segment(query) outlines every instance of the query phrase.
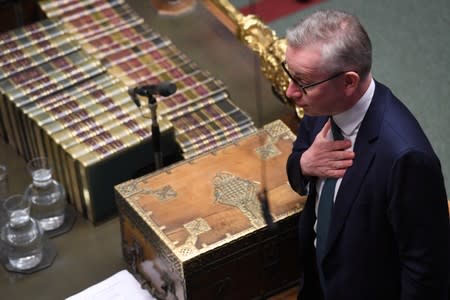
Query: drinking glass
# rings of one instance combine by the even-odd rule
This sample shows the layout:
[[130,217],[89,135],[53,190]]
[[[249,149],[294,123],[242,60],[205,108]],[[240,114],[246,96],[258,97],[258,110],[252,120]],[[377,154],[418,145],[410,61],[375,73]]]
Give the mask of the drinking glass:
[[22,195],[12,195],[5,200],[3,204],[8,217],[8,221],[1,230],[1,237],[5,244],[9,263],[14,269],[21,270],[27,270],[37,266],[41,262],[43,255],[43,231],[38,222],[30,217],[30,202]]

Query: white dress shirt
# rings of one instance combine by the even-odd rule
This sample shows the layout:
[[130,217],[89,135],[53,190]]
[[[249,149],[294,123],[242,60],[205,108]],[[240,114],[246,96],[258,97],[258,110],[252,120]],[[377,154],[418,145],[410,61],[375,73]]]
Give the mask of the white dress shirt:
[[[344,138],[350,140],[352,144],[348,150],[353,151],[355,141],[362,121],[371,103],[375,88],[375,83],[373,78],[368,88],[362,97],[353,107],[346,111],[333,116],[334,121],[341,130],[341,132]],[[317,195],[315,207],[316,217],[316,222],[313,229],[316,231],[317,225],[317,217],[319,201],[322,189],[325,182],[326,178],[322,177],[318,179],[316,186]],[[338,178],[335,188],[334,199],[333,201],[335,201],[342,179],[343,178]],[[327,139],[333,140],[331,129],[327,135]],[[358,155],[356,152],[354,156]]]

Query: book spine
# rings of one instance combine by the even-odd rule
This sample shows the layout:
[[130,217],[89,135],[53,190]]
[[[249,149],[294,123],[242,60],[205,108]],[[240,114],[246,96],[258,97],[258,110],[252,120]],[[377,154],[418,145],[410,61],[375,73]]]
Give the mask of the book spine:
[[[125,105],[121,107],[121,114],[117,115],[115,119],[101,116],[96,117],[96,122],[78,122],[68,126],[66,130],[62,130],[52,134],[52,138],[59,144],[60,144],[65,148],[69,148],[75,145],[84,139],[91,138],[101,132],[110,130],[120,124],[124,124],[130,121],[133,121],[137,118],[141,117],[141,113],[136,106]],[[104,112],[106,115],[108,112]]]
[[96,17],[103,17],[114,13],[114,6],[123,5],[123,0],[111,0],[110,3],[101,3],[93,7],[82,7],[78,8],[68,11],[64,12],[63,14],[58,16],[63,22],[69,22],[72,20],[77,19],[84,16],[89,15]]
[[95,6],[91,5],[81,6],[73,8],[75,9],[61,10],[55,10],[53,14],[53,12],[46,13],[49,18],[59,17],[63,22],[67,22],[71,20],[79,18],[86,15],[97,15],[98,13],[103,11],[103,14],[110,14],[113,10],[113,6],[121,5],[125,2],[122,0],[111,0],[108,2],[103,1],[99,1]]
[[[65,150],[73,146],[81,144],[84,137],[78,134],[84,129],[89,128],[92,130],[96,130],[97,132],[94,136],[106,134],[101,125],[107,121],[112,119],[115,117],[112,112],[93,115],[99,112],[78,111],[77,113],[71,114],[63,117],[63,120],[59,120],[45,126],[35,126],[36,136],[43,142],[42,146],[46,154],[56,147],[60,151],[54,155],[61,157],[65,156]],[[124,104],[124,110],[135,109],[137,108],[129,104]],[[55,131],[55,124],[58,124],[61,128]],[[62,138],[58,140],[58,133],[61,133]],[[74,143],[74,138],[77,138],[76,143]],[[70,123],[70,129],[66,125]]]
[[28,69],[4,79],[5,80],[0,81],[0,88],[4,90],[5,93],[12,95],[23,86],[28,85],[41,79],[45,77],[55,77],[55,72],[60,71],[67,72],[75,66],[83,63],[90,58],[81,51],[76,51],[66,56],[59,57],[44,64],[39,65]]
[[22,59],[26,57],[31,57],[40,53],[42,53],[49,49],[59,48],[61,45],[72,41],[71,36],[57,36],[57,37],[50,39],[40,41],[35,44],[28,47],[17,49],[14,51],[4,54],[3,52],[0,56],[0,67],[17,61]]
[[182,110],[189,111],[189,107],[199,100],[203,99],[225,90],[225,87],[221,81],[212,79],[197,85],[190,89],[180,90],[175,94],[160,100],[160,114],[167,116],[170,120],[170,113],[176,110],[179,115]]
[[129,86],[137,85],[146,82],[158,80],[171,81],[187,76],[197,70],[196,65],[186,56],[182,54],[176,54],[172,57],[165,57],[161,60],[155,60],[153,65],[148,65],[139,57],[131,58],[116,65],[109,67],[107,72],[118,78]]
[[[90,59],[86,57],[86,61],[80,59],[78,63],[72,63],[66,55],[63,60],[58,60],[57,65],[51,62],[23,71],[24,75],[28,77],[28,74],[38,73],[43,76],[36,77],[34,80],[21,84],[5,84],[5,95],[6,93],[10,99],[17,99],[33,93],[45,87],[50,84],[65,80],[74,77],[78,73],[84,73],[88,74],[92,73],[94,68],[100,68],[100,64],[96,60]],[[11,83],[10,79],[7,83]],[[3,87],[3,82],[0,83]],[[18,103],[19,107],[20,103]]]
[[[47,19],[37,22],[24,26],[0,34],[0,45],[2,48],[2,53],[4,48],[6,53],[17,48],[15,46],[21,47],[23,39],[27,40],[27,37],[35,35],[30,39],[36,39],[37,36],[42,36],[40,33],[45,32],[51,29],[56,27],[60,28],[61,24],[59,20],[50,19]],[[48,35],[43,33],[43,37]]]
[[[110,30],[106,31],[110,34],[97,34],[92,37],[84,37],[82,45],[85,50],[89,53],[95,53],[107,50],[111,47],[117,47],[117,45],[126,44],[131,45],[130,41],[135,40],[137,43],[139,38],[142,41],[147,40],[151,40],[155,39],[160,36],[149,29],[145,30],[145,32],[143,28],[147,28],[146,26],[142,26],[142,24],[137,24],[131,27],[129,26],[122,26],[119,24],[113,28],[114,31]],[[118,31],[117,28],[121,28]],[[104,31],[99,32],[103,33]]]
[[140,60],[149,65],[161,60],[165,57],[173,56],[181,52],[167,39],[158,38],[150,42],[149,40],[146,44],[150,47],[145,49],[133,48],[124,49],[106,56],[101,60],[104,66],[108,68],[111,66],[119,64],[130,59],[139,57],[139,61]]
[[18,98],[21,101],[13,99],[13,101],[22,106],[34,101],[38,99],[59,91],[83,81],[89,78],[93,77],[105,71],[100,67],[94,67],[94,66],[88,69],[76,69],[62,77],[58,79],[58,81],[52,78],[46,78],[39,88],[32,91],[26,94],[25,96]]
[[[151,137],[151,120],[141,118],[137,120],[125,123],[126,130],[120,126],[115,129],[110,131],[108,138],[98,137],[91,139],[84,144],[84,148],[78,145],[74,147],[67,149],[67,152],[78,159],[83,165],[89,165],[93,164],[117,154],[120,151],[126,148],[132,147],[142,142],[143,139],[147,139]],[[161,132],[164,135],[171,127],[170,123],[160,120],[159,124]],[[115,136],[110,138],[122,141],[113,145],[108,142],[109,136]],[[85,147],[89,148],[89,151],[86,151]]]
[[3,129],[3,134],[4,140],[11,144],[14,149],[16,149],[14,142],[11,122],[10,117],[8,113],[8,104],[9,100],[1,93],[0,94],[0,122]]
[[[74,5],[74,4],[79,2],[80,1],[70,0],[61,0],[57,1],[51,0],[41,0],[40,2],[39,0],[39,5],[44,12],[51,10],[57,9],[59,7],[69,6]],[[84,0],[87,1],[89,0]]]
[[73,25],[67,24],[68,30],[66,30],[77,36],[83,43],[83,47],[94,48],[89,45],[97,41],[96,37],[97,37],[101,34],[100,38],[105,37],[102,33],[107,32],[112,32],[116,27],[127,28],[125,24],[134,24],[134,28],[135,27],[143,26],[143,20],[139,16],[134,13],[129,13],[109,19],[106,19],[102,22],[98,22],[84,28],[72,28]]
[[[54,109],[54,112],[58,114],[59,118],[53,116],[53,122],[46,122],[40,126],[49,134],[53,136],[54,134],[67,128],[76,127],[76,123],[84,122],[88,119],[91,118],[95,119],[96,124],[100,124],[114,118],[116,107],[125,104],[131,103],[128,95],[122,92],[114,96],[114,98],[104,97],[102,104],[93,103],[84,109],[78,107],[72,113],[68,114],[60,108]],[[103,112],[110,112],[106,113]]]
[[[141,68],[137,68],[129,71],[129,73],[124,76],[116,75],[124,82],[129,86],[138,85],[145,85],[158,84],[162,82],[170,82],[177,85],[177,83],[187,77],[192,76],[199,71],[194,64],[192,64],[188,58],[184,55],[180,56],[177,55],[170,59],[170,64],[167,64],[163,61],[158,62],[157,64],[165,65],[168,66],[164,69],[162,69],[158,72],[150,72],[148,68],[144,64]],[[112,73],[111,69],[107,71]]]
[[23,49],[43,42],[49,40],[54,39],[63,35],[66,34],[61,25],[57,27],[53,27],[47,28],[45,30],[34,33],[29,34],[24,36],[19,39],[15,39],[0,45],[2,48],[2,55],[9,54],[21,49]]
[[208,152],[213,150],[217,148],[237,141],[244,137],[253,134],[258,130],[253,126],[249,125],[244,128],[240,128],[240,130],[232,131],[227,132],[225,135],[218,137],[214,140],[208,140],[202,143],[197,143],[192,147],[184,150],[182,154],[184,159],[190,159],[194,157]]
[[71,41],[56,47],[47,49],[42,52],[37,54],[30,57],[24,57],[24,58],[7,64],[0,67],[0,79],[10,76],[14,74],[35,66],[42,64],[58,57],[64,56],[70,53],[80,49],[80,45]]
[[195,110],[180,117],[170,120],[174,126],[176,134],[181,134],[206,125],[217,120],[225,117],[239,110],[239,108],[232,104],[228,99],[224,99],[224,100],[204,106],[204,107],[198,110]]
[[[42,10],[46,13],[49,18],[55,17],[59,17],[63,15],[70,14],[75,14],[77,11],[89,9],[89,7],[101,5],[106,3],[108,1],[102,0],[85,0],[83,1],[76,1],[66,2],[54,1],[59,4],[50,6],[45,3],[41,4]],[[116,0],[112,2],[117,2]]]
[[183,117],[184,115],[197,110],[201,109],[206,106],[214,103],[219,102],[225,99],[228,99],[228,93],[225,91],[221,91],[214,94],[204,98],[198,100],[190,104],[189,106],[183,107],[180,109],[172,111],[168,114],[164,116],[169,119],[171,121],[176,118]]
[[[82,198],[82,202],[87,216],[91,221],[95,221],[97,217],[97,211],[98,203],[95,206],[92,198],[94,189],[98,190],[98,186],[94,185],[93,176],[92,172],[106,172],[102,169],[103,163],[98,162],[108,162],[110,158],[115,157],[120,160],[129,159],[131,164],[142,163],[142,157],[135,157],[128,155],[129,151],[117,151],[106,149],[102,151],[103,155],[101,155],[93,151],[82,157],[75,160],[67,151],[68,163],[74,160],[75,164],[77,185],[82,189],[79,193]],[[169,129],[164,122],[160,122],[161,128],[161,133],[164,140],[168,135]],[[138,145],[143,141],[137,143],[129,146],[130,148]],[[99,160],[99,156],[103,157]],[[130,171],[130,168],[126,169]]]
[[102,17],[94,18],[94,16],[88,15],[75,19],[69,21],[64,23],[64,28],[70,33],[75,34],[79,37],[85,39],[93,35],[97,35],[102,32],[110,31],[119,26],[122,26],[127,23],[135,23],[140,17],[128,6],[123,5],[123,6],[118,7],[111,13]]
[[[94,55],[97,59],[101,59],[112,55],[117,52],[132,48],[137,48],[141,44],[152,47],[155,45],[149,45],[153,40],[148,39],[144,36],[139,34],[130,34],[127,40],[117,40],[110,36],[103,37],[101,41],[97,44],[98,40],[94,42],[94,41],[88,44],[84,44],[83,47],[87,52]],[[158,35],[154,35],[154,39],[156,39]]]
[[229,131],[232,132],[238,130],[242,127],[252,123],[251,119],[242,111],[236,111],[236,112],[210,122],[203,126],[200,126],[194,129],[181,134],[176,137],[177,141],[179,141],[180,145],[183,149],[190,147],[194,144],[200,143],[206,140],[206,141],[213,140],[220,135],[225,134]]
[[22,107],[23,111],[30,116],[40,112],[42,108],[49,109],[54,106],[56,106],[65,101],[69,101],[66,99],[81,97],[87,94],[92,90],[96,89],[99,87],[105,87],[117,83],[118,80],[112,77],[106,73],[100,73],[99,75],[91,77],[89,80],[83,81],[66,89],[57,92],[47,96],[41,97],[32,102],[22,103],[18,101],[18,106]]
[[68,115],[78,114],[81,111],[93,111],[105,109],[114,104],[115,98],[124,99],[131,102],[127,93],[127,90],[125,86],[121,84],[117,84],[104,89],[91,90],[88,94],[82,97],[72,97],[63,102],[48,109],[42,107],[41,114],[35,114],[33,118],[40,127],[55,121],[60,120]]

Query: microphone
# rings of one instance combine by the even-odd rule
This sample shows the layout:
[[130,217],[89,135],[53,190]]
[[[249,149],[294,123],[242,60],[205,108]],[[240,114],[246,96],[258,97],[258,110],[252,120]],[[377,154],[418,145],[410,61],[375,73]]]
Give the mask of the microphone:
[[130,86],[128,89],[128,93],[130,97],[138,108],[142,107],[141,106],[141,103],[137,96],[137,95],[134,90],[136,88],[132,88]]
[[177,89],[176,85],[172,83],[168,82],[162,82],[162,83],[154,85],[146,85],[139,87],[129,88],[129,93],[131,97],[138,95],[142,96],[159,95],[166,97],[171,95],[175,93]]
[[177,89],[176,85],[172,83],[168,82],[164,82],[154,85],[146,85],[138,87],[128,87],[128,93],[136,105],[139,107],[141,106],[140,100],[138,99],[137,95],[150,97],[154,95],[159,95],[165,97],[169,96],[175,93]]

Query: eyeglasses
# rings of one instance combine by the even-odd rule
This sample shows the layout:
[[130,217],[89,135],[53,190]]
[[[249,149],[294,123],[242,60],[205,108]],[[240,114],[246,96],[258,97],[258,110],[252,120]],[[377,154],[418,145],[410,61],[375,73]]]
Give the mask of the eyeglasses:
[[306,89],[323,83],[333,79],[349,71],[343,71],[335,74],[330,77],[320,81],[308,84],[301,84],[289,71],[286,64],[286,60],[281,63],[281,65],[283,69],[292,81],[302,90],[303,94],[305,94],[306,96],[307,92]]

